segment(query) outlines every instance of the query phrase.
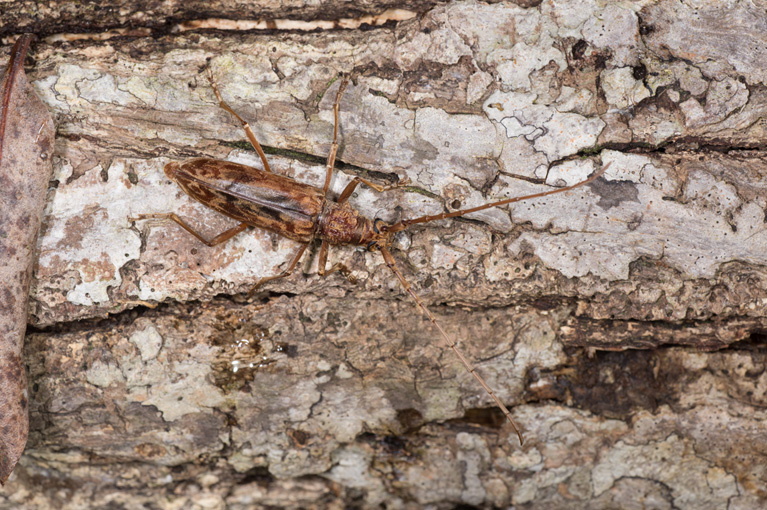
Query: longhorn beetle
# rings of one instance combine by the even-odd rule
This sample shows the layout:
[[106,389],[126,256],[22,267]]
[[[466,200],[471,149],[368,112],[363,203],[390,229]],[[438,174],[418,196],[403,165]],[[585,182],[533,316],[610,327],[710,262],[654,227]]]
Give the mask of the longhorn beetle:
[[209,247],[221,244],[251,226],[266,229],[301,243],[287,268],[279,274],[261,278],[250,290],[251,294],[261,285],[271,280],[288,276],[293,272],[306,249],[317,237],[322,240],[319,253],[318,272],[322,277],[338,271],[354,284],[355,280],[345,264],[337,263],[326,270],[329,245],[363,245],[367,250],[380,252],[387,267],[391,270],[405,290],[439,331],[444,340],[466,368],[492,398],[511,424],[522,444],[522,436],[506,407],[457,347],[403,276],[389,250],[393,235],[412,225],[461,216],[498,206],[568,191],[594,181],[606,171],[608,164],[587,179],[574,185],[529,195],[506,199],[467,209],[403,220],[390,225],[379,219],[369,220],[351,207],[348,200],[358,185],[363,183],[379,192],[406,185],[406,178],[392,186],[381,186],[360,177],[355,177],[334,201],[328,196],[338,145],[339,104],[349,79],[342,80],[333,105],[334,121],[333,141],[327,160],[325,181],[322,189],[273,173],[264,152],[247,122],[224,101],[208,68],[208,78],[220,106],[239,121],[262,162],[263,170],[231,162],[198,157],[181,163],[171,162],[164,167],[164,173],[194,199],[241,223],[209,240],[203,237],[174,213],[142,214],[128,219],[132,222],[145,219],[167,219],[175,222]]

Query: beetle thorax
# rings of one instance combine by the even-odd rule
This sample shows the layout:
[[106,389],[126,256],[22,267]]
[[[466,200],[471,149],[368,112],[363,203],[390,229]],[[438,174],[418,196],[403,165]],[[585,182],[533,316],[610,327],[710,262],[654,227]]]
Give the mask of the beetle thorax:
[[323,211],[318,220],[317,235],[332,244],[337,245],[359,245],[367,247],[375,243],[383,243],[388,244],[388,234],[378,229],[375,222],[363,216],[346,202],[341,204],[335,202],[327,201]]

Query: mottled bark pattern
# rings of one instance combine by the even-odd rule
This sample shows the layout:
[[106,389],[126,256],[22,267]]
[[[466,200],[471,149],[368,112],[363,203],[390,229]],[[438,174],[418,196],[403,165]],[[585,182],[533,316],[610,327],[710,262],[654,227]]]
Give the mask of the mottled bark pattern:
[[52,167],[51,163],[54,137],[54,125],[48,109],[35,94],[27,80],[22,66],[31,37],[22,36],[14,46],[0,86],[0,196],[0,483],[5,483],[23,451],[27,441],[28,427],[28,394],[22,352],[23,341],[27,320],[27,308],[30,279],[34,262],[36,242]]

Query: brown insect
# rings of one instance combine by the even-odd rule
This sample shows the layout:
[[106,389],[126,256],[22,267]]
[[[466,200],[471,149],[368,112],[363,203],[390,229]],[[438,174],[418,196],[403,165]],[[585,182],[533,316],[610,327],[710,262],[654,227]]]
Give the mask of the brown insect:
[[328,196],[338,145],[339,104],[348,80],[342,80],[333,107],[335,125],[332,145],[327,161],[325,182],[322,189],[273,173],[259,143],[247,122],[225,103],[210,73],[211,85],[220,106],[241,122],[249,140],[261,158],[263,170],[235,163],[205,158],[196,158],[181,163],[171,162],[164,167],[165,174],[193,198],[240,223],[209,240],[203,237],[174,213],[144,214],[128,219],[132,221],[151,218],[172,220],[210,247],[224,242],[251,226],[266,229],[301,243],[286,270],[276,275],[262,278],[251,288],[251,293],[268,281],[288,276],[294,271],[307,247],[318,237],[322,240],[319,253],[318,272],[322,277],[338,271],[354,284],[355,279],[344,264],[338,263],[326,270],[329,245],[357,245],[382,254],[385,263],[398,279],[404,289],[424,312],[465,367],[488,393],[510,422],[522,444],[522,436],[509,411],[456,346],[403,276],[389,250],[393,235],[411,225],[457,217],[498,206],[568,191],[591,182],[603,174],[607,165],[581,183],[544,192],[502,200],[463,210],[405,220],[390,225],[379,219],[369,220],[351,207],[348,200],[358,185],[363,183],[380,192],[408,184],[406,179],[392,186],[381,186],[356,176],[334,201]]

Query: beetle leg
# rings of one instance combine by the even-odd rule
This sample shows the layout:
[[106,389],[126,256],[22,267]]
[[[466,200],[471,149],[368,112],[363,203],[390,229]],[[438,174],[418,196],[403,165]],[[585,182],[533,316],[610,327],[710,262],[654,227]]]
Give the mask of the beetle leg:
[[241,122],[244,130],[249,140],[261,159],[265,170],[271,173],[271,170],[262,147],[261,147],[248,123],[241,117],[223,100],[218,88],[213,79],[212,72],[208,68],[208,77],[212,88],[221,108],[232,114],[235,118]]
[[336,271],[340,272],[350,283],[354,284],[358,283],[356,279],[351,273],[351,270],[345,265],[341,263],[334,264],[331,268],[326,270],[328,251],[329,244],[325,241],[323,241],[320,248],[318,264],[318,274],[323,277],[327,276]]
[[323,188],[323,192],[326,197],[329,188],[333,172],[338,145],[337,138],[338,140],[339,117],[340,101],[344,91],[348,83],[348,79],[344,78],[341,83],[338,90],[333,107],[334,117],[334,134],[330,152],[328,156],[325,182]]
[[345,188],[336,200],[339,204],[345,202],[351,195],[359,184],[363,183],[375,190],[381,192],[393,189],[408,186],[410,181],[407,177],[395,184],[386,186],[381,186],[360,177],[355,177]]
[[207,246],[212,247],[225,242],[246,229],[249,224],[242,223],[219,234],[210,240],[205,239],[202,235],[197,232],[174,213],[157,213],[155,214],[143,214],[133,217],[128,218],[129,221],[134,222],[138,220],[151,219],[164,219],[173,221],[179,225]]
[[309,244],[308,243],[301,246],[293,258],[288,268],[282,272],[276,275],[268,277],[264,277],[259,280],[250,290],[248,296],[252,296],[255,291],[262,285],[267,282],[273,280],[289,276],[294,271],[298,264],[302,256]]

